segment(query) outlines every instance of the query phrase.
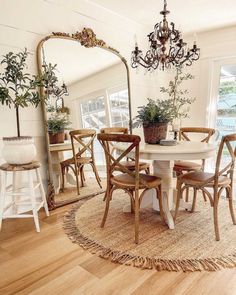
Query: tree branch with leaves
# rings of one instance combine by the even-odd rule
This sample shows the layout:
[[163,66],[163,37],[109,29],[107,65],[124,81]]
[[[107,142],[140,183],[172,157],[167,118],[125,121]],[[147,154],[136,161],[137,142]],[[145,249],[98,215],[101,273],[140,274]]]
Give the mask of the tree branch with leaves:
[[0,79],[0,103],[9,107],[9,108],[14,107],[16,114],[17,135],[19,138],[21,134],[20,129],[19,109],[27,107],[30,105],[37,107],[41,101],[39,93],[37,88],[44,85],[45,75],[31,75],[25,72],[27,68],[26,60],[29,54],[26,48],[24,51],[17,53],[10,52],[3,56],[3,58],[0,64],[1,68]]

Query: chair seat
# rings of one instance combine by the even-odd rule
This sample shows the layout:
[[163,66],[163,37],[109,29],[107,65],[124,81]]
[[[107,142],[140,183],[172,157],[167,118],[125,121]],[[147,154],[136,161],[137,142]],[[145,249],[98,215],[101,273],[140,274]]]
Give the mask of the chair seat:
[[[136,170],[135,169],[135,161],[123,161],[119,163],[124,166],[128,169],[132,171]],[[142,170],[144,170],[148,168],[149,166],[149,164],[145,162],[139,162],[139,171]],[[119,167],[118,168],[119,170]]]
[[[77,163],[80,164],[87,164],[92,162],[92,159],[89,157],[79,157],[81,158],[77,158]],[[63,166],[67,166],[73,164],[74,164],[74,158],[72,158],[74,157],[70,158],[61,162],[62,167]]]
[[[187,173],[182,176],[181,177],[181,182],[187,184],[185,185],[202,186],[200,185],[206,182],[206,181],[214,176],[214,173],[210,173],[199,171],[195,171],[197,172],[191,172]],[[231,182],[231,181],[228,177],[224,176],[220,176],[218,180],[218,185],[221,186],[228,186]],[[214,185],[214,181],[212,181],[206,185],[204,186],[208,187],[212,187]]]
[[178,172],[181,171],[187,171],[200,170],[202,167],[202,165],[194,162],[186,161],[175,161],[173,170]]
[[[124,173],[119,175],[111,177],[111,183],[116,186],[132,189],[136,188],[135,187],[135,178],[128,174]],[[158,187],[161,183],[161,178],[157,177],[158,176],[143,174],[141,173],[139,174],[140,178],[146,183],[142,183],[141,180],[139,184],[139,189],[150,188],[154,188]]]

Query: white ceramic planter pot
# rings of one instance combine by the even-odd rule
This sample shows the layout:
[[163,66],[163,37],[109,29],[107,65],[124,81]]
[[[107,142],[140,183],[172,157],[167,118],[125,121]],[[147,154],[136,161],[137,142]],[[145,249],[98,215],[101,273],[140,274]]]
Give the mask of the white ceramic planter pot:
[[10,164],[17,164],[17,165],[30,163],[35,160],[36,154],[36,149],[34,143],[34,139],[31,137],[4,137],[3,139],[4,147],[3,145],[2,155],[5,161]]

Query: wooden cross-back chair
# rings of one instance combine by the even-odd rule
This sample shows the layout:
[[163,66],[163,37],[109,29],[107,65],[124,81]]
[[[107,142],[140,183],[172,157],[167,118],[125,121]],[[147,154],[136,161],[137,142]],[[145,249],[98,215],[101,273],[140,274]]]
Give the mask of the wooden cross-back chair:
[[[215,129],[210,128],[198,127],[182,127],[184,128],[180,128],[179,135],[179,140],[191,141],[191,135],[203,135],[205,136],[201,139],[201,143],[202,142],[208,143],[211,138],[215,133]],[[175,171],[177,177],[187,172],[194,171],[204,170],[205,166],[205,159],[201,159],[201,164],[189,161],[175,161],[173,170]],[[189,195],[189,190],[186,190],[186,201],[188,201]],[[206,197],[204,192],[203,195],[204,199],[206,202]]]
[[[106,128],[102,128],[100,131],[101,133],[112,134],[128,134],[128,128],[122,127],[110,127]],[[132,171],[136,170],[135,169],[135,161],[133,158],[129,157],[128,156],[126,160],[122,162],[122,165],[126,166],[126,168]],[[143,162],[144,161],[140,162],[138,167],[139,171],[145,171],[146,174],[150,174],[150,167],[149,163]],[[111,149],[111,153],[114,153],[115,151],[114,143],[112,142],[110,142]],[[119,170],[119,167],[116,167],[117,170]]]
[[[63,161],[60,163],[61,167],[62,177],[62,192],[64,189],[64,183],[65,173],[68,172],[69,168],[74,172],[76,178],[77,192],[79,195],[79,174],[81,179],[81,185],[84,186],[85,177],[83,169],[85,164],[89,164],[92,168],[96,179],[100,187],[102,188],[101,184],[101,180],[98,173],[95,162],[94,151],[94,141],[96,134],[96,130],[90,129],[80,129],[69,132],[72,146],[73,157]],[[76,147],[79,146],[79,148]]]
[[[190,135],[189,134],[193,135],[196,134],[203,134],[206,136],[200,141],[208,143],[210,139],[215,133],[215,129],[210,128],[190,127],[184,127],[180,129],[179,136],[179,140],[191,141]],[[205,161],[206,160],[202,160],[202,164],[186,161],[175,161],[174,170],[176,172],[177,176],[183,174],[181,173],[197,170],[204,169]]]
[[[194,212],[196,203],[197,191],[202,190],[210,200],[210,203],[213,208],[214,223],[215,235],[217,241],[220,240],[218,221],[218,203],[221,195],[224,190],[226,191],[226,195],[228,199],[230,212],[233,223],[235,226],[236,221],[233,209],[232,191],[234,170],[235,162],[236,148],[233,149],[232,142],[236,142],[236,134],[230,134],[232,135],[227,135],[222,138],[219,148],[216,161],[215,173],[208,173],[203,171],[199,171],[191,172],[184,174],[178,178],[177,185],[178,192],[177,197],[175,213],[175,219],[176,219],[179,207],[180,200],[185,189],[192,187],[194,191],[192,207],[192,212]],[[225,149],[229,152],[230,160],[222,169],[221,165],[223,152]],[[214,190],[212,195],[209,191],[209,188]]]
[[[118,189],[122,189],[129,195],[131,202],[131,211],[135,213],[135,243],[138,243],[139,237],[139,211],[141,202],[143,197],[146,190],[153,188],[156,190],[156,196],[159,201],[161,217],[164,223],[164,216],[162,202],[161,180],[159,177],[151,175],[143,174],[139,172],[139,151],[140,137],[136,135],[120,134],[111,134],[101,133],[97,135],[97,137],[101,144],[105,152],[107,176],[107,181],[106,204],[104,214],[101,225],[101,227],[104,227],[106,221],[110,203],[112,196],[113,192]],[[120,143],[125,143],[128,145],[122,154],[118,156],[114,155],[111,151],[111,142]],[[129,156],[130,151],[134,154],[135,162],[135,167],[134,171],[129,170],[124,164],[122,160]],[[139,196],[139,189],[145,190]],[[120,174],[117,175],[117,167],[119,167]]]

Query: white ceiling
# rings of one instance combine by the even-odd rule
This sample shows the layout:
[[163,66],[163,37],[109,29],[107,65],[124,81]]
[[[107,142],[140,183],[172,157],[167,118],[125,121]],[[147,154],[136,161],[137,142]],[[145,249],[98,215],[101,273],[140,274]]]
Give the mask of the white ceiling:
[[43,44],[44,52],[46,63],[57,64],[57,69],[58,71],[57,76],[68,85],[73,83],[77,81],[101,71],[113,65],[117,64],[121,62],[120,58],[113,54],[103,49],[99,48],[86,48],[81,46],[79,42],[75,42],[70,40],[53,39],[49,39]]
[[[168,20],[173,21],[185,33],[191,33],[213,29],[236,24],[236,0],[167,0],[167,7],[170,12],[168,16]],[[141,24],[152,27],[156,23],[160,21],[161,17],[159,13],[163,8],[163,0],[150,0],[142,1],[144,0],[124,1],[114,0],[90,0],[90,1],[128,18],[129,18]]]

